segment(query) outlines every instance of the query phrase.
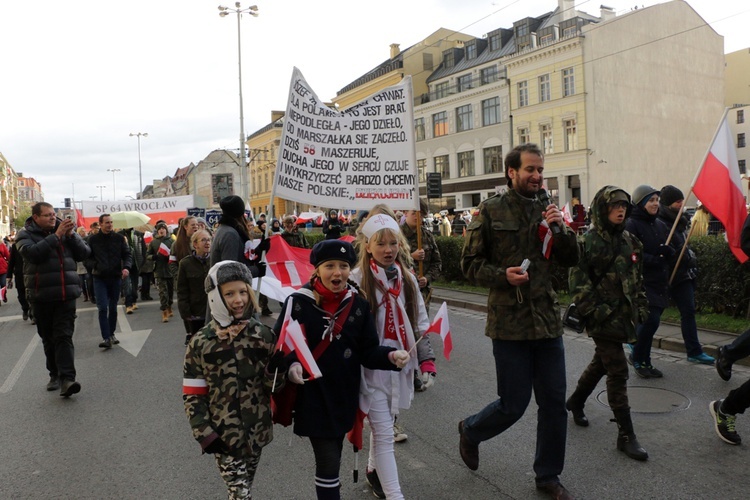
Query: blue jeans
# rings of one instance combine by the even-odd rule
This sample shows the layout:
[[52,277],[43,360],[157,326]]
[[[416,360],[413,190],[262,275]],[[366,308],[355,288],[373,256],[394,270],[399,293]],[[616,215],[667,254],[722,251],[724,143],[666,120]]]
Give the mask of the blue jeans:
[[637,337],[637,341],[633,347],[632,356],[634,362],[651,366],[651,360],[650,355],[652,346],[653,338],[660,324],[660,319],[664,309],[660,307],[650,306],[648,319],[643,324],[639,325],[636,333]]
[[470,442],[477,443],[487,440],[505,431],[522,417],[530,401],[532,388],[538,405],[536,451],[534,465],[537,485],[556,481],[564,466],[567,425],[567,412],[565,408],[566,384],[565,356],[562,337],[551,339],[520,341],[492,340],[496,367],[498,399],[488,405],[478,413],[464,419],[464,433]]
[[121,277],[106,277],[94,276],[94,286],[98,316],[102,337],[105,341],[114,334],[117,322],[117,305],[120,295],[121,281]]
[[680,313],[681,321],[681,331],[688,358],[689,357],[702,355],[703,351],[702,347],[698,339],[696,322],[695,317],[695,302],[694,293],[695,285],[693,280],[687,280],[683,282],[670,287],[669,292],[672,299],[676,304]]

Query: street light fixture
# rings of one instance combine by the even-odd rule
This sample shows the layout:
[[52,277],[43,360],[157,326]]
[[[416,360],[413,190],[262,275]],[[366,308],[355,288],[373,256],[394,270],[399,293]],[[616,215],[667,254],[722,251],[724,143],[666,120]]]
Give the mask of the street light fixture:
[[136,136],[138,143],[138,157],[139,179],[139,191],[138,198],[141,199],[143,190],[142,182],[142,178],[141,155],[141,150],[140,141],[141,137],[148,137],[148,133],[136,132],[138,133],[130,133],[129,136],[131,137]]
[[103,185],[97,185],[96,188],[98,188],[100,191],[100,201],[103,201],[103,189],[107,187]]
[[238,50],[239,90],[240,122],[240,177],[242,197],[245,203],[249,203],[248,188],[250,177],[246,171],[247,167],[245,150],[244,113],[243,108],[242,85],[242,74],[241,37],[241,31],[240,26],[241,15],[245,13],[254,17],[258,17],[258,7],[255,5],[242,9],[240,2],[235,2],[235,8],[233,9],[228,7],[218,6],[220,13],[220,17],[224,17],[233,12],[237,14]]
[[107,169],[108,172],[112,172],[113,178],[113,201],[116,201],[116,181],[115,176],[116,172],[118,172],[122,170],[120,169]]

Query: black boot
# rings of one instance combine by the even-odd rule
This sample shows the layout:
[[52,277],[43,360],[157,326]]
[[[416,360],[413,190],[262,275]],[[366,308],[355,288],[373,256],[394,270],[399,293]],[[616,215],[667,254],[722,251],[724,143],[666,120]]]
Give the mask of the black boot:
[[565,406],[566,410],[570,411],[573,417],[574,423],[578,426],[585,427],[589,426],[589,422],[583,410],[584,405],[577,402],[574,398],[575,394],[566,401]]
[[648,455],[645,449],[639,443],[634,433],[633,426],[629,409],[617,409],[613,411],[618,428],[617,449],[621,451],[634,460],[644,461],[648,459]]

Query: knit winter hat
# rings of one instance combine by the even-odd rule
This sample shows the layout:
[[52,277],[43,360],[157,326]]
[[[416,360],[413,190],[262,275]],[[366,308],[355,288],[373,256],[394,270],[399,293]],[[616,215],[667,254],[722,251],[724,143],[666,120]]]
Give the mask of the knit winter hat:
[[162,228],[164,229],[169,233],[168,227],[166,223],[162,222],[158,222],[160,223],[157,223],[154,229],[156,233],[157,232]]
[[327,261],[336,260],[347,262],[350,266],[354,266],[356,259],[356,254],[351,244],[340,240],[324,240],[314,245],[310,255],[310,262],[316,267]]
[[223,211],[223,215],[232,218],[236,218],[244,215],[245,205],[243,201],[239,196],[235,195],[231,195],[224,198],[220,201],[220,207]]
[[248,267],[241,263],[234,261],[221,261],[212,266],[208,273],[204,283],[205,292],[207,293],[211,315],[216,322],[222,327],[225,328],[234,322],[234,317],[230,314],[221,294],[219,287],[224,284],[235,281],[244,281],[248,286],[251,291],[252,275]]
[[667,185],[662,188],[661,193],[660,202],[662,205],[669,206],[678,201],[684,200],[684,196],[681,190],[676,187],[672,185]]

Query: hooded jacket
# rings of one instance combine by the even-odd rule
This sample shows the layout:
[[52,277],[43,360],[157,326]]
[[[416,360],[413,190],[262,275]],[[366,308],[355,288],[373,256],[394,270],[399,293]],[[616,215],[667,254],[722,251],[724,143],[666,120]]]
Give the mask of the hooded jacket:
[[643,279],[649,306],[664,308],[669,306],[668,290],[669,268],[669,261],[662,250],[670,229],[656,215],[652,215],[639,205],[635,205],[630,216],[626,220],[625,226],[627,231],[637,238],[643,246]]
[[[625,223],[614,225],[608,220],[608,205],[614,198],[615,191],[625,193],[629,201],[631,197],[621,189],[614,186],[603,186],[595,196],[590,211],[593,226],[581,237],[581,258],[577,266],[570,269],[569,283],[573,301],[587,322],[586,329],[589,336],[613,341],[631,343],[636,341],[636,326],[648,316],[648,303],[643,288],[642,273],[643,245],[625,229]],[[632,208],[629,204],[626,219]],[[594,283],[597,278],[599,282],[595,288]]]
[[[697,256],[688,245],[670,286],[678,285],[686,281],[697,278],[698,268]],[[670,244],[675,251],[674,256],[670,259],[669,268],[670,277],[671,276],[680,253],[687,240],[687,235],[690,225],[689,218],[683,213],[678,221],[677,226]],[[670,230],[674,223],[677,213],[667,206],[660,203],[659,207],[658,218],[664,222]]]
[[80,280],[78,276],[76,261],[84,260],[90,254],[90,249],[82,239],[74,230],[70,236],[65,236],[61,239],[54,233],[62,220],[57,219],[54,228],[50,231],[44,230],[29,217],[24,228],[17,234],[16,245],[23,258],[24,265],[23,272],[27,299],[31,302],[41,302],[64,301],[78,298],[81,294]]

